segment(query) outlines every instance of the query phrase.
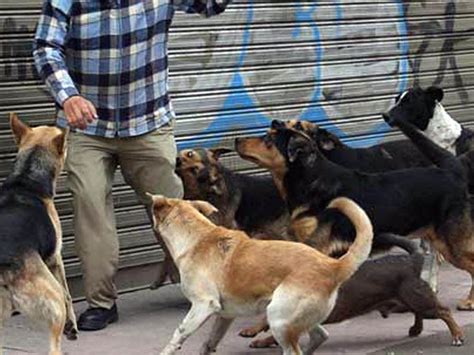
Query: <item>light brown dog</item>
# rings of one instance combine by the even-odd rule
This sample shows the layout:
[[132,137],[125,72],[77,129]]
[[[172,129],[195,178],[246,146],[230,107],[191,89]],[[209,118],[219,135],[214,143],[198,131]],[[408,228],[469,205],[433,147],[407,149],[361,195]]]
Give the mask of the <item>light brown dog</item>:
[[19,149],[13,170],[4,183],[0,192],[0,330],[4,322],[11,314],[12,308],[26,315],[46,323],[50,331],[50,354],[56,355],[61,354],[61,335],[65,331],[69,339],[76,339],[77,327],[71,299],[66,280],[64,267],[61,255],[62,233],[59,218],[53,202],[55,191],[56,181],[63,167],[66,154],[66,142],[67,132],[54,127],[43,126],[32,128],[20,121],[16,114],[10,114],[10,121],[13,134]]
[[302,354],[298,341],[301,335],[308,331],[310,335],[310,344],[304,354],[312,354],[315,346],[319,345],[321,335],[327,337],[327,333],[320,325],[326,318],[334,306],[339,286],[350,277],[367,258],[370,252],[373,235],[372,226],[365,212],[349,199],[341,198],[335,199],[330,205],[348,216],[355,226],[357,237],[347,253],[338,259],[331,258],[303,244],[285,241],[267,241],[250,239],[244,232],[231,230],[215,225],[204,216],[217,212],[213,206],[203,201],[187,201],[150,195],[153,200],[154,228],[161,234],[180,272],[183,292],[192,304],[191,309],[161,354],[174,354],[188,337],[212,315],[218,316],[209,337],[202,347],[201,354],[213,352],[234,318],[238,316],[257,314],[265,312],[272,332],[286,354]]

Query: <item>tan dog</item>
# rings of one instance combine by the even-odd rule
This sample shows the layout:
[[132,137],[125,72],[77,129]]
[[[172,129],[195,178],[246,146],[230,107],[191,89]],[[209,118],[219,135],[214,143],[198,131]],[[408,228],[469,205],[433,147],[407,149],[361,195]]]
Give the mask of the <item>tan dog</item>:
[[50,354],[55,355],[61,354],[61,337],[64,330],[69,339],[76,339],[77,327],[71,299],[66,280],[64,267],[61,255],[62,233],[59,218],[53,202],[55,191],[56,181],[63,167],[66,154],[66,142],[67,132],[54,127],[43,126],[31,128],[19,120],[15,114],[10,114],[11,127],[19,150],[13,170],[0,189],[0,330],[4,321],[9,317],[13,308],[28,316],[46,323],[50,331]]
[[213,352],[235,317],[256,314],[265,312],[272,332],[286,354],[302,354],[298,341],[303,333],[310,332],[310,345],[304,354],[311,354],[319,343],[321,336],[328,337],[321,325],[334,306],[339,286],[349,278],[366,259],[370,252],[373,235],[372,226],[365,212],[349,199],[341,198],[335,199],[330,205],[348,216],[356,228],[357,237],[347,253],[339,259],[333,259],[303,244],[285,241],[267,241],[250,239],[244,232],[231,230],[215,225],[204,216],[217,212],[213,206],[203,201],[187,201],[150,195],[153,199],[154,227],[162,236],[180,272],[183,292],[192,304],[191,309],[161,354],[174,354],[188,337],[212,315],[218,315],[209,338],[202,347],[201,354]]

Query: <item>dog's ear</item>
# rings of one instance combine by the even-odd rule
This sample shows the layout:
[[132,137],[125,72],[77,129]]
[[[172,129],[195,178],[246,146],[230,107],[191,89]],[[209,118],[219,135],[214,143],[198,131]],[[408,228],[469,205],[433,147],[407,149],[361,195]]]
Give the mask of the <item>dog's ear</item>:
[[233,152],[233,150],[232,149],[224,148],[214,148],[209,150],[214,159],[217,160],[221,157],[220,156],[225,154]]
[[399,93],[395,98],[395,103],[398,103],[403,93]]
[[63,155],[66,149],[67,142],[67,138],[69,130],[67,129],[61,129],[61,134],[57,136],[53,139],[53,144],[57,151],[59,156]]
[[304,129],[303,125],[301,121],[297,121],[294,127],[297,130],[304,131]]
[[208,217],[214,213],[218,212],[218,209],[211,204],[205,201],[197,200],[193,200],[195,201],[189,201],[194,208],[195,208],[201,213],[205,216]]
[[153,194],[147,192],[146,195],[150,202],[152,212],[154,217],[156,217],[158,212],[163,208],[170,205],[167,198],[162,195],[151,195]]
[[192,170],[197,182],[201,184],[208,183],[210,183],[211,179],[210,175],[209,168],[203,167],[205,168],[200,169],[196,167],[194,167],[193,170]]
[[31,131],[31,128],[26,124],[21,121],[16,113],[10,113],[10,126],[14,136],[16,144],[19,145],[21,141],[22,137],[24,137],[27,133]]
[[209,174],[209,176],[210,192],[216,195],[220,196],[224,194],[224,192],[222,188],[222,184],[220,184],[219,177],[219,173],[215,166],[213,168]]
[[288,161],[291,163],[295,162],[298,158],[298,157],[303,151],[303,142],[301,138],[294,135],[288,140],[287,151]]
[[221,188],[216,184],[212,184],[210,188],[210,192],[214,193],[214,194],[219,196],[223,195],[223,192]]
[[280,120],[276,120],[276,119],[271,122],[271,128],[276,130],[277,129],[285,128],[286,127],[285,122],[284,122]]
[[320,148],[324,149],[322,150],[330,151],[334,149],[335,147],[335,142],[329,137],[324,137],[323,139],[319,141],[320,145]]
[[158,206],[161,204],[162,204],[166,203],[166,199],[164,196],[160,195],[154,195],[148,192],[144,193],[149,200],[151,206],[152,205],[153,207]]
[[440,88],[435,86],[431,86],[425,90],[425,92],[429,97],[431,99],[434,101],[441,102],[444,96],[444,92],[443,89]]
[[316,133],[317,137],[316,140],[320,148],[326,151],[330,151],[341,145],[341,142],[338,137],[331,133],[323,129],[319,129],[318,133]]
[[147,206],[148,204],[152,206],[154,205],[154,195],[148,192],[145,193],[146,198],[146,202]]
[[155,213],[155,209],[157,209],[157,203],[158,199],[162,196],[156,195],[156,196],[148,192],[145,193],[147,200],[149,201],[146,201],[147,205],[149,203],[150,206],[154,216]]

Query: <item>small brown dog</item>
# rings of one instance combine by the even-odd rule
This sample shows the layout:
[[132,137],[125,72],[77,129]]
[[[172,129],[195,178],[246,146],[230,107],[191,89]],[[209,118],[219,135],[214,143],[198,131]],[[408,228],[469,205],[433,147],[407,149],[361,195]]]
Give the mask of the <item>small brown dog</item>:
[[204,343],[201,354],[213,352],[234,318],[238,316],[266,313],[271,330],[286,355],[302,353],[298,343],[300,336],[307,331],[310,335],[310,344],[305,353],[311,354],[319,343],[320,334],[327,335],[321,324],[333,309],[340,285],[349,278],[367,258],[370,252],[373,235],[372,226],[365,212],[352,201],[345,198],[337,198],[331,202],[330,207],[338,209],[352,221],[356,230],[356,238],[348,252],[338,259],[331,258],[303,244],[285,241],[271,241],[250,239],[244,232],[231,230],[215,225],[204,216],[217,212],[213,206],[203,201],[188,201],[149,195],[153,200],[154,228],[162,235],[180,272],[183,292],[192,303],[191,309],[161,354],[174,354],[188,337],[212,315],[218,315],[208,340]]

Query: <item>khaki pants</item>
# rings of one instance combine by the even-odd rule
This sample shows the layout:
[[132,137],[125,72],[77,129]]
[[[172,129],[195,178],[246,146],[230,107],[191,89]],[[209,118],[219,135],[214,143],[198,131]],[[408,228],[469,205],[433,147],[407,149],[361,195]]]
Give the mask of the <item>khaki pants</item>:
[[139,137],[121,138],[105,138],[75,133],[70,133],[66,166],[68,174],[67,184],[73,195],[75,240],[77,252],[82,264],[84,285],[87,301],[91,307],[111,308],[117,296],[114,280],[118,265],[119,247],[112,198],[112,186],[114,173],[119,164],[126,182],[131,185],[143,203],[150,203],[144,193],[161,194],[170,197],[182,197],[183,191],[181,181],[174,172],[176,155],[177,153],[172,126],[167,125],[157,130]]

